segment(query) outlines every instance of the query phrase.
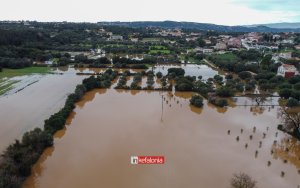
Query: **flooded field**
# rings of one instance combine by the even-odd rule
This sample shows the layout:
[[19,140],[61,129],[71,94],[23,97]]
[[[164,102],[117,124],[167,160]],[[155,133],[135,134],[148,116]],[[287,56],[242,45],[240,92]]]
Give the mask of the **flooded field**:
[[[76,108],[68,120],[66,128],[56,133],[54,147],[47,149],[33,169],[33,174],[25,183],[24,188],[54,188],[58,187],[71,188],[88,187],[92,188],[105,187],[147,188],[160,187],[174,188],[191,187],[205,187],[209,188],[220,187],[229,187],[229,181],[233,173],[246,172],[258,182],[258,187],[287,188],[296,188],[300,183],[300,159],[299,142],[277,130],[277,125],[280,121],[277,107],[267,107],[259,113],[253,112],[250,106],[239,106],[239,101],[243,104],[246,99],[239,99],[234,107],[221,109],[205,104],[202,110],[189,105],[189,99],[193,93],[179,93],[140,91],[129,91],[109,89],[105,90],[92,90],[84,96],[83,100],[77,103]],[[134,155],[164,155],[166,160],[164,165],[130,165],[130,157]]]
[[218,74],[218,71],[214,70],[206,65],[202,65],[184,64],[179,65],[159,65],[155,66],[154,71],[155,73],[160,72],[164,73],[163,74],[163,75],[167,75],[169,67],[170,68],[179,67],[185,70],[185,74],[187,75],[194,76],[199,77],[197,76],[202,76],[205,80],[209,78],[213,78],[214,76]]
[[[1,121],[0,126],[0,153],[10,144],[13,143],[15,139],[20,139],[23,133],[36,127],[43,127],[44,120],[59,110],[63,106],[68,94],[73,92],[77,84],[81,83],[84,76],[76,76],[74,69],[62,69],[65,74],[61,75],[57,74],[39,75],[22,76],[21,79],[14,88],[3,96],[0,96],[0,117]],[[15,80],[20,78],[11,78]]]
[[[155,65],[152,69],[152,67],[148,69],[143,70],[143,69],[112,69],[118,71],[121,73],[127,70],[128,70],[132,73],[140,72],[145,71],[153,70],[155,72],[153,73],[162,72],[163,75],[167,75],[169,67],[170,68],[179,68],[179,67],[185,70],[185,75],[195,76],[197,77],[201,75],[203,78],[205,80],[209,78],[212,78],[219,73],[215,70],[206,65],[202,65],[184,64],[163,64],[161,65]],[[76,71],[82,73],[101,73],[105,72],[106,68],[75,68]]]
[[[257,106],[257,99],[245,97],[236,97],[231,100],[229,108],[218,108],[205,102],[204,107],[200,109],[189,106],[189,100],[193,93],[187,92],[160,92],[109,89],[91,91],[84,96],[83,100],[77,103],[76,108],[69,118],[65,129],[56,133],[54,147],[48,148],[34,167],[32,176],[25,181],[24,188],[85,187],[144,187],[220,187],[228,187],[233,173],[246,172],[258,182],[258,187],[287,187],[296,188],[300,183],[300,142],[277,130],[277,126],[280,122],[278,111],[278,97],[267,98],[259,101],[262,106]],[[12,78],[18,84],[5,95],[0,97],[0,151],[21,137],[23,133],[36,127],[43,127],[43,121],[62,107],[68,94],[74,91],[76,85],[80,83],[87,76],[77,76],[77,72],[100,73],[106,69],[76,68],[62,67],[54,70],[54,74],[25,76]],[[164,165],[130,165],[130,158],[134,155],[164,155],[166,161]],[[204,80],[219,73],[205,65],[179,65],[185,69],[186,75],[197,76],[202,75]],[[160,65],[153,68],[155,72],[161,71],[165,75],[169,67],[179,67],[172,65]],[[143,76],[140,86],[146,87],[147,77]],[[134,77],[127,77],[127,86],[132,83]],[[160,82],[155,80],[154,88],[161,87]],[[118,78],[113,83],[112,88],[117,85]],[[129,70],[133,72],[138,72],[143,70]],[[129,69],[117,69],[121,72]]]

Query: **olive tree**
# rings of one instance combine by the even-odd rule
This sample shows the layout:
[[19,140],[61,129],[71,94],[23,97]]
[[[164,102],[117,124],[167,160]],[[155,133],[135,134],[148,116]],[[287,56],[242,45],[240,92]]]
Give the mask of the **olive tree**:
[[299,135],[300,133],[300,113],[298,109],[290,108],[286,107],[282,107],[280,110],[280,114],[282,119],[283,127],[285,130],[286,131],[293,133],[297,135]]
[[256,181],[254,180],[248,175],[244,173],[240,173],[238,174],[234,174],[230,181],[231,188],[256,188]]

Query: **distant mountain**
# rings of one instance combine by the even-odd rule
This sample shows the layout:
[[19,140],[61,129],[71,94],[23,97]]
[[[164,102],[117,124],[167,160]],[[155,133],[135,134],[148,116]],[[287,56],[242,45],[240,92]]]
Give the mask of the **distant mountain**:
[[165,21],[137,21],[135,22],[98,22],[99,25],[105,25],[120,26],[137,28],[140,27],[150,27],[171,28],[178,28],[193,29],[206,30],[210,30],[226,32],[300,32],[300,28],[274,28],[267,26],[263,25],[243,26],[230,26],[220,25],[205,23],[187,22]]
[[281,29],[299,29],[300,27],[300,22],[291,23],[285,22],[281,23],[277,23],[263,24],[258,24],[247,26],[245,27],[250,27],[265,26],[270,28]]

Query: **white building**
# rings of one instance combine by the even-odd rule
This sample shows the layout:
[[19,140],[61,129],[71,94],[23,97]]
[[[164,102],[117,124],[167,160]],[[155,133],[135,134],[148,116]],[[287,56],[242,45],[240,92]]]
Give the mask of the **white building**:
[[221,42],[220,42],[216,44],[215,49],[218,50],[226,50],[227,49],[227,45],[225,43]]
[[204,55],[205,54],[209,54],[213,52],[213,49],[205,48],[203,50]]
[[300,45],[296,45],[295,48],[296,50],[300,50]]
[[278,68],[277,75],[284,76],[282,77],[289,78],[295,76],[293,75],[298,75],[299,73],[297,69],[294,65],[284,64],[283,64],[279,67]]
[[46,63],[44,64],[48,65],[52,65],[54,62],[51,60],[49,60],[44,62]]
[[198,53],[209,54],[213,52],[213,49],[207,48],[195,47],[197,48],[193,49],[193,52]]
[[131,38],[131,41],[136,43],[136,41],[137,43],[139,39],[137,38]]
[[281,43],[284,44],[293,44],[295,42],[291,39],[284,39],[286,40],[282,40]]
[[279,56],[280,58],[287,59],[291,59],[292,57],[292,53],[290,52],[283,52],[285,53],[280,53]]
[[123,40],[123,36],[117,35],[113,35],[109,38],[112,40]]

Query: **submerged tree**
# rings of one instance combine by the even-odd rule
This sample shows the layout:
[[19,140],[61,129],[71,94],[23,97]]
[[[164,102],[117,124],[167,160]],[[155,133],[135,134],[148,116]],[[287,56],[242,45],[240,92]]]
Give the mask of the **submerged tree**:
[[193,95],[191,99],[190,100],[190,104],[200,108],[201,107],[203,106],[203,98],[199,95]]
[[299,109],[284,107],[283,106],[280,110],[280,114],[282,119],[283,125],[278,128],[283,129],[289,132],[295,135],[295,136],[299,136],[300,134],[300,113]]
[[231,188],[256,188],[256,181],[254,180],[248,175],[244,173],[240,173],[238,174],[234,174],[233,178],[230,181]]

